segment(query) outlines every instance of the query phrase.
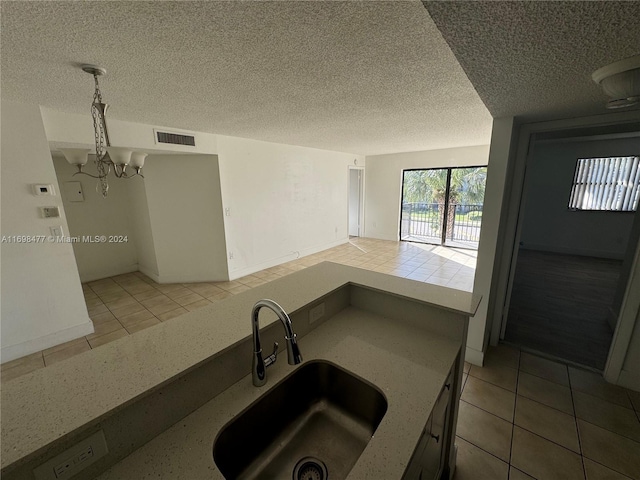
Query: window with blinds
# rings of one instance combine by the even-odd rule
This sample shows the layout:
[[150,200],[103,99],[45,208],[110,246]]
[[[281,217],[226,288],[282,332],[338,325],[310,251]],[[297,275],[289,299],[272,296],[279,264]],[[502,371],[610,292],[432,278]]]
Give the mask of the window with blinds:
[[625,157],[614,157],[578,159],[569,204],[569,208],[573,210],[619,211],[637,211],[640,194],[640,156],[627,156]]

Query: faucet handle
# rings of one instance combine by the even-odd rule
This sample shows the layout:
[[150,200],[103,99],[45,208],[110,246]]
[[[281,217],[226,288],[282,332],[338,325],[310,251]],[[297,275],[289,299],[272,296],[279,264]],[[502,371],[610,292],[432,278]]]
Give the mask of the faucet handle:
[[272,354],[266,357],[264,360],[265,367],[267,367],[275,363],[277,359],[277,354],[279,347],[279,346],[278,342],[274,342],[274,348]]

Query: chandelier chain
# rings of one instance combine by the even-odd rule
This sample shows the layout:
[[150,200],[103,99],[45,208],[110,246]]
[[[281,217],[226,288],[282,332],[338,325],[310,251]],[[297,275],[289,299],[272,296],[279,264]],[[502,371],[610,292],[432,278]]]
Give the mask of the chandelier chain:
[[95,138],[96,156],[95,163],[98,171],[99,181],[99,191],[106,199],[109,186],[108,185],[107,176],[110,170],[110,166],[104,161],[105,151],[104,153],[105,142],[104,125],[100,117],[100,113],[96,104],[102,103],[102,97],[99,86],[98,80],[98,76],[94,74],[95,85],[95,89],[91,111],[93,120]]

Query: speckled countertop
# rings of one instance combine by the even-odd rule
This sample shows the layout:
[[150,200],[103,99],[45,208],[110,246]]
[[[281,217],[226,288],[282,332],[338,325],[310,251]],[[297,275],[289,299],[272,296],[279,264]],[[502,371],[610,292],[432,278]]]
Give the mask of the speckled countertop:
[[[325,262],[235,296],[217,304],[186,314],[179,321],[165,323],[8,382],[2,388],[2,467],[18,462],[50,443],[111,411],[130,403],[148,391],[168,382],[178,374],[203,362],[251,335],[249,313],[256,300],[267,297],[276,299],[286,311],[292,312],[349,283],[413,299],[463,314],[474,314],[480,298],[468,293],[406,280],[356,268]],[[436,336],[419,335],[409,326],[391,329],[385,319],[349,307],[306,336],[301,343],[305,359],[323,358],[339,364],[377,385],[386,394],[402,400],[403,407],[394,414],[391,405],[375,435],[390,440],[383,445],[372,440],[352,473],[353,478],[363,478],[380,469],[402,469],[411,454],[393,455],[394,445],[409,445],[401,440],[408,439],[415,444],[426,419],[417,428],[411,410],[431,409],[433,388],[439,389],[461,344]],[[182,421],[193,425],[193,434],[181,431],[195,441],[178,449],[188,465],[187,457],[206,451],[208,462],[201,461],[198,472],[207,472],[206,478],[222,478],[211,461],[211,444],[219,428],[265,390],[253,387],[249,377],[231,387]],[[161,460],[153,454],[153,445],[160,444],[161,455],[167,456],[161,442],[177,441],[175,426],[106,472],[103,478],[145,478],[145,464],[150,468]],[[269,370],[271,385],[291,371],[291,367],[281,360]],[[123,472],[138,465],[137,475],[128,477]],[[177,478],[173,468],[166,468],[166,478]],[[203,432],[202,414],[211,422]],[[274,316],[263,322],[263,327],[276,320]],[[385,369],[378,368],[372,358],[385,365]],[[370,457],[375,461],[363,461]]]
[[[348,479],[400,479],[420,438],[424,426],[461,346],[461,342],[427,334],[418,328],[396,323],[391,327],[388,319],[349,306],[298,342],[306,361],[323,358],[341,366],[376,385],[386,396],[388,404],[387,411],[374,435],[349,475]],[[213,442],[220,429],[232,418],[298,366],[287,365],[285,352],[268,372],[268,385],[262,388],[253,387],[250,374],[97,478],[104,480],[181,479],[224,479],[215,466],[212,455]]]

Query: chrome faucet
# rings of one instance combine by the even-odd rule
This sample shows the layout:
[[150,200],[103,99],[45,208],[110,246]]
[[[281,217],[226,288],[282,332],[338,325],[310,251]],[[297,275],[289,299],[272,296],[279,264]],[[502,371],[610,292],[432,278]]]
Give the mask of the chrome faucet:
[[287,350],[288,364],[293,365],[301,363],[302,359],[290,318],[280,305],[273,301],[268,299],[261,299],[254,306],[252,312],[253,348],[252,377],[254,386],[263,386],[267,381],[265,369],[277,361],[278,342],[274,342],[274,349],[272,354],[263,359],[259,330],[259,312],[262,307],[266,307],[272,310],[279,318],[284,328]]

